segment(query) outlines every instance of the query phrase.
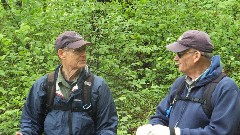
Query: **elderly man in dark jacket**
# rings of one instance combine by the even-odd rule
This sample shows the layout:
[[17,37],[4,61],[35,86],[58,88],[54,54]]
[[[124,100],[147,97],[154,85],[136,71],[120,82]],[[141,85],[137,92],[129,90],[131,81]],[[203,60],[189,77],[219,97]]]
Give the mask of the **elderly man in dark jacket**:
[[[39,135],[43,133],[49,135],[117,135],[117,128],[118,120],[116,108],[111,92],[104,79],[96,75],[92,75],[92,81],[85,84],[87,79],[91,74],[87,65],[86,54],[86,47],[91,44],[83,39],[79,34],[73,31],[67,31],[59,35],[55,43],[55,48],[61,63],[54,72],[54,90],[53,103],[50,108],[46,112],[48,80],[48,75],[43,76],[34,83],[25,102],[20,123],[21,131],[16,134],[33,135]],[[83,90],[85,85],[91,86],[90,103],[84,104],[82,100]]]
[[[240,127],[239,128],[240,120],[240,91],[234,80],[222,74],[222,67],[220,64],[220,57],[218,55],[211,57],[211,55],[213,48],[209,35],[203,31],[195,30],[188,30],[178,39],[178,41],[167,46],[169,50],[177,54],[174,59],[178,68],[185,76],[179,77],[173,84],[168,95],[160,103],[157,108],[156,114],[150,118],[150,121],[148,125],[144,125],[138,128],[137,135],[204,135],[239,135]],[[207,85],[219,77],[221,77],[214,88],[207,89]],[[206,113],[206,105],[208,100],[204,100],[204,96],[209,98],[209,104],[212,108],[209,113]],[[208,95],[203,93],[211,90],[212,89],[214,90]]]

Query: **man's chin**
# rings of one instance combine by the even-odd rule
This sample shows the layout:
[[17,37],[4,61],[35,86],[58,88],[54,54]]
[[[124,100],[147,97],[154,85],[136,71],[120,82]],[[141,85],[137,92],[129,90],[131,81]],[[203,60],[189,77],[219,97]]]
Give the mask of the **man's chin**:
[[84,67],[88,64],[82,64],[77,67],[81,68],[86,68]]

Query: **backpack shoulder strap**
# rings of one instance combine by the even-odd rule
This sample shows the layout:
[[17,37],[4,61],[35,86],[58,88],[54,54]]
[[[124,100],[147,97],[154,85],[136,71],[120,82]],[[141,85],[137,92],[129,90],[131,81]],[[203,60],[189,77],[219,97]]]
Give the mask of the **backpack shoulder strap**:
[[56,88],[55,83],[56,79],[55,81],[54,74],[56,73],[52,72],[48,74],[47,79],[46,95],[46,109],[45,107],[46,114],[50,111],[53,105],[53,101],[55,96]]
[[181,81],[180,79],[180,83],[178,88],[174,93],[171,99],[170,100],[170,105],[173,105],[179,98],[179,97],[182,93],[184,89],[185,85],[185,81],[184,76]]
[[[92,107],[91,99],[92,87],[94,81],[94,75],[91,73],[84,82],[82,95],[80,97],[76,96],[80,99],[82,99],[83,104],[82,105],[82,111],[88,111],[91,116],[93,115],[95,111],[94,112],[94,107]],[[47,114],[53,107],[53,103],[55,95],[56,89],[55,82],[56,84],[56,79],[54,77],[54,72],[50,73],[49,73],[47,77],[46,95],[46,101],[45,114]]]
[[205,113],[208,117],[209,118],[210,118],[213,110],[213,105],[212,107],[211,100],[212,94],[214,91],[216,86],[222,79],[223,78],[227,75],[223,73],[221,73],[218,77],[211,82],[205,86],[205,90],[203,94],[203,98],[205,102],[203,105],[203,109]]
[[84,83],[84,85],[82,95],[83,106],[83,110],[86,110],[93,109],[91,102],[92,84],[93,86],[94,75],[91,73],[87,78]]
[[173,107],[175,103],[179,98],[179,97],[182,93],[184,89],[185,85],[185,80],[183,77],[181,81],[180,79],[180,85],[176,91],[175,90],[173,94],[170,98],[170,102],[169,107],[166,111],[166,115],[165,115],[168,119],[170,116],[170,114]]

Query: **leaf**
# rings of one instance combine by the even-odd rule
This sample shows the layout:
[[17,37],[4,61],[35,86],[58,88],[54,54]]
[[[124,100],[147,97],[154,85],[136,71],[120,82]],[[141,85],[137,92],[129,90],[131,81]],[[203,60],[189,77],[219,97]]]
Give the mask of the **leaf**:
[[5,72],[2,70],[0,70],[0,76],[5,76]]

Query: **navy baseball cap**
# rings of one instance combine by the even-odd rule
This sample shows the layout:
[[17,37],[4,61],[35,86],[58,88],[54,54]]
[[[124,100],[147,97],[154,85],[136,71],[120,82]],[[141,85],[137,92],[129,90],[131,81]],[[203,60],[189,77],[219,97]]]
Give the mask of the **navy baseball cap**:
[[177,41],[173,43],[166,46],[167,48],[168,49],[173,52],[181,52],[191,48],[193,48],[200,51],[210,53],[212,53],[214,47],[213,46],[211,42],[210,36],[206,33],[202,31],[196,30],[189,30],[185,32],[178,38],[178,40]]
[[76,32],[74,31],[65,31],[64,33],[60,34],[57,38],[55,42],[55,47],[56,51],[59,49],[64,48],[66,47],[76,49],[74,48],[79,48],[85,45],[91,45],[91,43],[84,40],[84,38]]

